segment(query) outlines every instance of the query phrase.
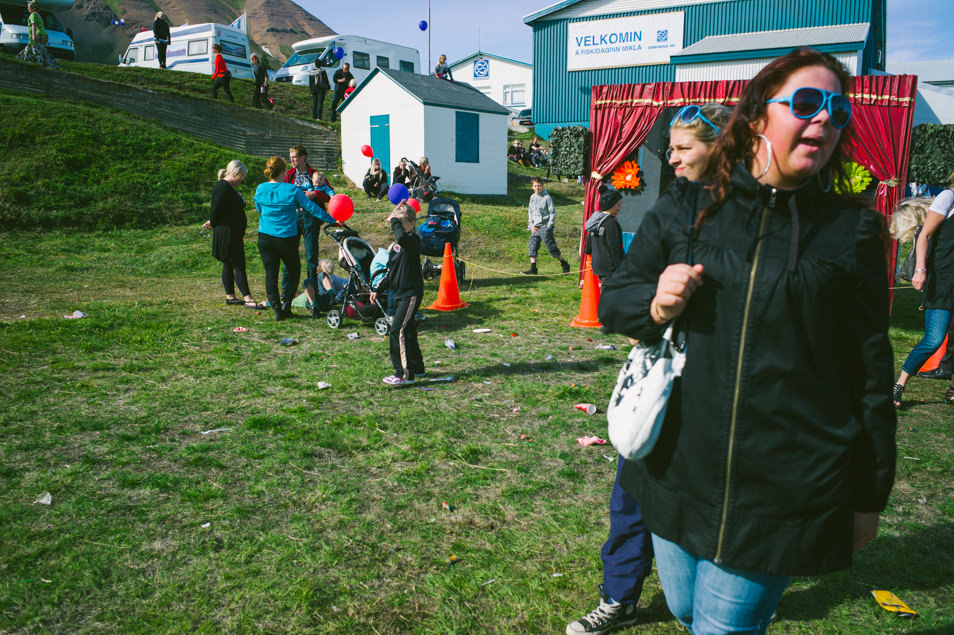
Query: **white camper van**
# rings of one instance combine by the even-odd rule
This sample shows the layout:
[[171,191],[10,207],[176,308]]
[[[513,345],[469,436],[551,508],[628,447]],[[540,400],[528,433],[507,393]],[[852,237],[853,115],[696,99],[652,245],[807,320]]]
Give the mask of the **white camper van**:
[[[0,0],[0,53],[18,54],[29,42],[29,32],[26,26],[28,14],[26,1]],[[75,53],[71,30],[65,29],[53,13],[67,9],[73,5],[73,0],[40,0],[38,12],[41,18],[48,37],[47,49],[55,57],[71,61],[75,60]]]
[[[292,82],[299,85],[308,85],[308,76],[318,65],[331,70],[329,77],[344,63],[350,64],[350,71],[359,85],[364,80],[374,67],[391,68],[412,73],[420,72],[420,56],[418,50],[394,44],[353,35],[335,35],[301,41],[292,45],[295,52],[276,73],[275,82]],[[336,47],[342,48],[343,55],[340,59],[333,54]]]
[[[170,42],[166,51],[167,69],[212,75],[214,71],[214,55],[211,48],[213,44],[221,44],[223,57],[229,70],[235,78],[252,78],[248,37],[246,31],[226,25],[214,23],[201,23],[170,28]],[[159,68],[153,31],[148,30],[136,34],[120,61],[120,66]]]

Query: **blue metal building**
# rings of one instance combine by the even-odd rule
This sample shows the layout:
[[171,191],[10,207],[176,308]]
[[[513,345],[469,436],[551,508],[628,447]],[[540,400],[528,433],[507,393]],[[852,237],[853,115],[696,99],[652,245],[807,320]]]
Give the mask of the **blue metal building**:
[[[662,0],[563,0],[524,17],[524,22],[533,28],[534,47],[533,58],[534,73],[533,116],[537,134],[547,138],[555,126],[588,125],[591,85],[751,78],[770,60],[799,46],[810,46],[834,54],[854,75],[884,69],[886,0],[684,0],[670,3]],[[669,39],[666,47],[656,45]]]

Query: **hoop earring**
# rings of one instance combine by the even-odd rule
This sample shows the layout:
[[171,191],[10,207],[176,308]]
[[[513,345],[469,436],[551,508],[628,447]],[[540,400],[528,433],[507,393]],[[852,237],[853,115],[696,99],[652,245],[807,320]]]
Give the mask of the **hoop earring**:
[[762,139],[765,143],[767,147],[767,158],[764,169],[762,171],[756,178],[756,181],[764,177],[768,172],[772,163],[773,157],[773,153],[772,144],[769,138],[763,134],[758,134],[757,136]]
[[820,174],[820,172],[815,174],[818,181],[819,186],[821,187],[822,191],[827,193],[831,191],[833,184],[833,168],[829,164],[828,169],[829,178],[827,186],[823,186]]

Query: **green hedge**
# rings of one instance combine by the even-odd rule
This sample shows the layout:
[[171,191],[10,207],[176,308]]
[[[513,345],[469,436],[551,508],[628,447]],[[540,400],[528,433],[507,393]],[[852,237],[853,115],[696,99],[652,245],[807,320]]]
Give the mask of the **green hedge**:
[[586,173],[587,158],[589,142],[589,131],[583,127],[557,127],[551,132],[550,141],[552,150],[551,159],[552,171],[558,175],[573,176],[580,176]]
[[914,128],[913,133],[908,180],[913,182],[946,187],[950,184],[950,177],[954,169],[954,125],[948,124],[921,124]]

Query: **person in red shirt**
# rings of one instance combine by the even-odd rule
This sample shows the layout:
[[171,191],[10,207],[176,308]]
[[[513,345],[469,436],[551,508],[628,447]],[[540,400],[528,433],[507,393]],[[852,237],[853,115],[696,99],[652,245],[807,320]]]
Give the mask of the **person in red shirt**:
[[221,86],[230,102],[234,104],[234,99],[230,90],[230,84],[231,74],[228,70],[221,52],[221,46],[218,44],[212,44],[212,50],[215,55],[214,60],[214,69],[212,87],[212,98],[217,99],[218,90]]

